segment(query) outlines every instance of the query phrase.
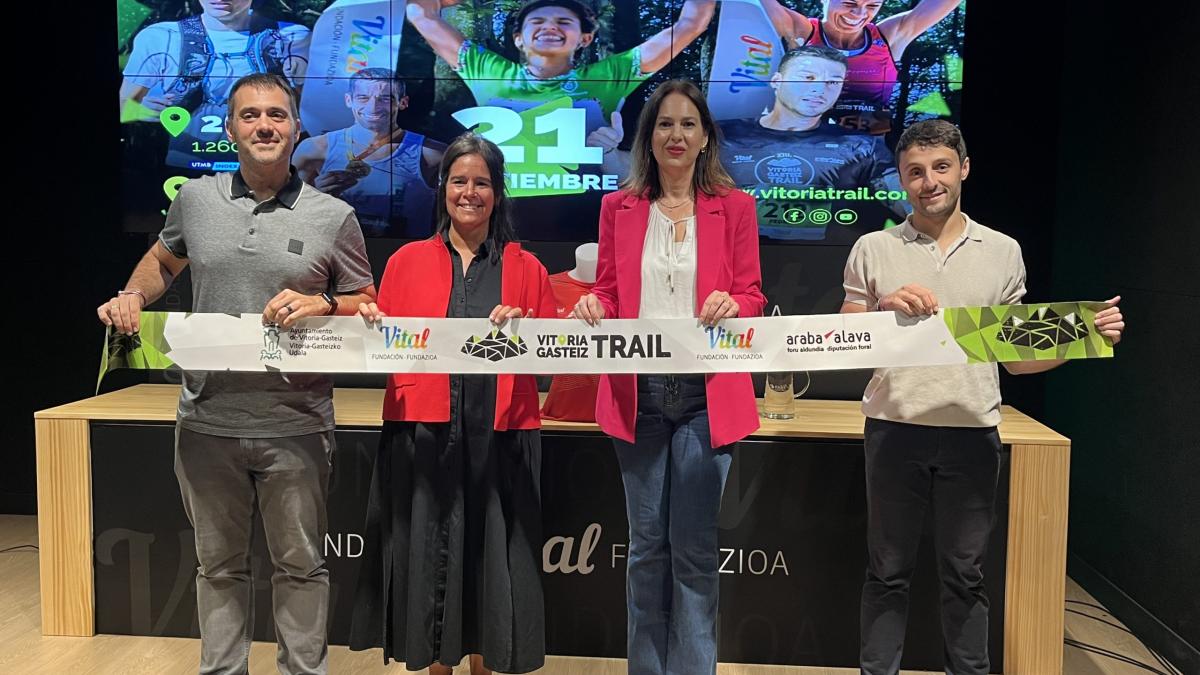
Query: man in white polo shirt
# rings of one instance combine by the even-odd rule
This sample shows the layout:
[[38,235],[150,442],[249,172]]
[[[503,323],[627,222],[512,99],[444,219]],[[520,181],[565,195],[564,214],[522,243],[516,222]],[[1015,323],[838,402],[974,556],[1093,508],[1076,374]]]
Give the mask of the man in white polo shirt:
[[[861,671],[867,675],[895,674],[899,669],[907,618],[909,587],[927,509],[932,509],[936,555],[941,585],[941,615],[947,674],[988,674],[988,604],[981,567],[992,526],[1001,445],[997,429],[1001,399],[996,364],[960,365],[876,370],[863,396],[868,514],[868,566],[861,602]],[[933,120],[916,123],[903,133],[896,150],[900,178],[914,212],[899,227],[863,235],[852,249],[844,271],[845,300],[841,312],[895,311],[914,316],[929,315],[941,307],[1017,304],[1025,293],[1025,270],[1018,242],[969,218],[960,208],[961,188],[970,168],[962,133],[947,121]],[[1095,329],[1118,343],[1125,324],[1114,297],[1095,318]],[[1044,372],[1064,363],[1056,360],[1004,364],[1012,375]]]

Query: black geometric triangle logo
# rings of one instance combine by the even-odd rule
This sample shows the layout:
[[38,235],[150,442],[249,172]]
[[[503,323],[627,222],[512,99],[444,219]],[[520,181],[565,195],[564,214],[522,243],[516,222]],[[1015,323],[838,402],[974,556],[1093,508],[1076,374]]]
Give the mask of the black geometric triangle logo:
[[1017,346],[1031,347],[1035,349],[1047,349],[1077,341],[1086,337],[1089,333],[1086,323],[1074,312],[1061,316],[1049,307],[1038,308],[1026,321],[1014,315],[1002,322],[996,340]]
[[527,346],[523,339],[518,336],[508,336],[498,329],[493,329],[487,337],[471,336],[463,345],[461,352],[470,356],[496,362],[509,358],[516,357],[527,353]]

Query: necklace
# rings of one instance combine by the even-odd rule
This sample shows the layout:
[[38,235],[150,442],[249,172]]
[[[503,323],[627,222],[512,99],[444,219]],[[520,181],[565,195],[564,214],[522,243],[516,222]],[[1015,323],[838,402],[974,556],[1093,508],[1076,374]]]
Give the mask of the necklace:
[[691,202],[692,198],[689,197],[675,204],[667,204],[661,197],[658,201],[661,207],[668,209],[675,209]]

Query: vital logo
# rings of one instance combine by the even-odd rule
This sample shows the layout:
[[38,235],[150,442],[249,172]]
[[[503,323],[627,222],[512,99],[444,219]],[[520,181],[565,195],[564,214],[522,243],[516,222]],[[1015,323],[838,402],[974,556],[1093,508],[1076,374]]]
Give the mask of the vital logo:
[[1037,349],[1047,349],[1079,340],[1084,338],[1090,333],[1086,324],[1075,312],[1061,316],[1049,307],[1042,307],[1033,312],[1027,321],[1012,315],[1004,321],[996,337],[998,341],[1018,346],[1031,347]]
[[351,33],[349,43],[349,49],[347,53],[345,70],[348,75],[352,75],[363,69],[367,68],[369,55],[380,44],[387,21],[384,16],[377,16],[373,21],[361,20],[356,20],[351,23],[357,30]]
[[722,327],[706,327],[705,330],[708,335],[711,349],[739,349],[743,350],[751,348],[754,335],[754,328],[749,328],[745,333],[733,333]]
[[274,324],[263,325],[263,348],[260,354],[260,361],[282,361],[282,351],[280,347],[280,331],[278,326]]
[[749,328],[743,333],[734,333],[720,326],[704,328],[709,338],[709,348],[713,351],[697,353],[694,358],[698,361],[707,361],[755,360],[760,361],[764,359],[763,354],[751,351],[754,334],[754,328]]
[[462,348],[461,352],[473,357],[480,358],[495,362],[524,355],[528,350],[526,343],[518,335],[509,336],[495,327],[487,337],[470,336]]
[[543,558],[542,569],[547,574],[555,573],[588,575],[595,569],[591,561],[591,557],[598,544],[602,529],[601,524],[592,522],[585,530],[576,552],[575,545],[575,537],[553,536],[546,540],[543,547]]
[[752,88],[768,86],[770,81],[772,56],[774,51],[774,46],[771,42],[762,40],[754,36],[742,34],[740,39],[746,49],[746,58],[740,61],[729,75],[730,82],[728,91],[735,94],[746,88]]
[[430,329],[426,328],[420,333],[412,332],[397,326],[380,326],[379,331],[383,333],[385,348],[390,349],[427,349]]

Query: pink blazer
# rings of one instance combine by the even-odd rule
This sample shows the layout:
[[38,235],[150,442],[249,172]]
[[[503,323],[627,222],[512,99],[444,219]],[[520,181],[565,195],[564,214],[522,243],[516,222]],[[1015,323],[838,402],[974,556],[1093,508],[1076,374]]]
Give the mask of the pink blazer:
[[[713,290],[727,291],[739,306],[739,317],[761,316],[766,300],[761,291],[758,232],[754,199],[740,190],[732,190],[721,196],[698,195],[696,206],[697,282],[696,295],[697,311]],[[604,196],[600,214],[597,278],[593,291],[605,309],[605,316],[612,318],[635,318],[639,316],[642,270],[642,257],[650,206],[649,200],[621,190]],[[705,375],[712,446],[720,447],[744,438],[760,427],[750,373],[722,373]],[[596,404],[596,419],[605,434],[634,443],[637,403],[636,375],[601,375]]]

